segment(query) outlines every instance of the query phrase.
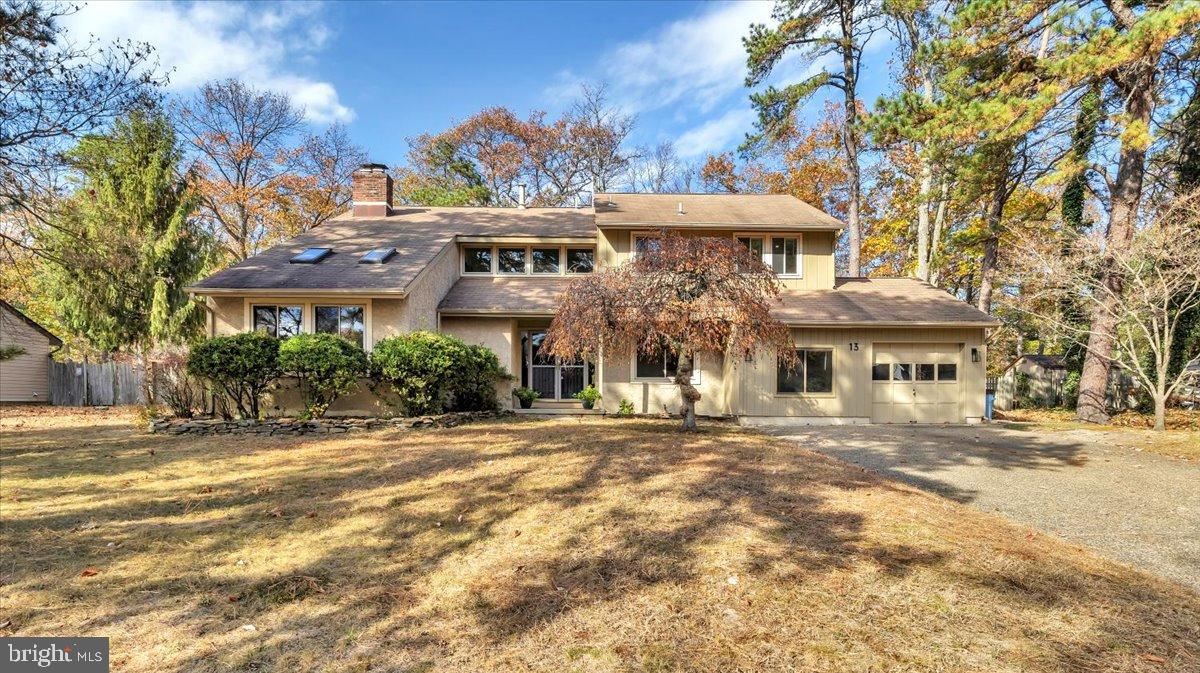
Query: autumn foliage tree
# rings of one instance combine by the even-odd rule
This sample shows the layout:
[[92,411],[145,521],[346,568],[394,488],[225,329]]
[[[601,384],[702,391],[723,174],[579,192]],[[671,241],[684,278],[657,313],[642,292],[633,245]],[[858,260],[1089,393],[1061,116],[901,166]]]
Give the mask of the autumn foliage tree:
[[771,302],[779,295],[779,281],[771,269],[732,238],[686,236],[666,231],[630,262],[577,279],[564,294],[544,344],[551,354],[562,359],[632,356],[640,353],[652,356],[667,355],[679,361],[673,378],[681,393],[684,431],[696,430],[695,406],[702,394],[691,384],[695,355],[708,353],[740,358],[764,349],[778,352],[785,361],[794,358],[789,329],[770,314]]

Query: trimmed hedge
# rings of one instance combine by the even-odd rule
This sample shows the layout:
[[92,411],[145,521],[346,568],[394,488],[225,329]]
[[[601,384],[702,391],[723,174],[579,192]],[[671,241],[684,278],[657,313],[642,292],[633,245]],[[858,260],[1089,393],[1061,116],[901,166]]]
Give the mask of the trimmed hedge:
[[329,334],[306,334],[292,337],[282,342],[279,348],[279,365],[284,374],[297,377],[305,405],[307,418],[321,418],[336,399],[353,391],[362,376],[368,373],[368,362],[365,352],[357,345],[341,337]]
[[494,384],[512,377],[501,366],[494,352],[484,346],[470,345],[452,336],[424,331],[386,338],[375,344],[371,356],[371,374],[377,380],[389,384],[397,394],[405,412],[410,415],[438,414],[447,411],[490,411],[499,407]]
[[260,331],[226,336],[220,336],[203,341],[192,348],[187,361],[188,374],[207,380],[211,386],[234,402],[242,418],[255,419],[260,418],[260,399],[267,388],[281,373],[279,362],[279,340]]

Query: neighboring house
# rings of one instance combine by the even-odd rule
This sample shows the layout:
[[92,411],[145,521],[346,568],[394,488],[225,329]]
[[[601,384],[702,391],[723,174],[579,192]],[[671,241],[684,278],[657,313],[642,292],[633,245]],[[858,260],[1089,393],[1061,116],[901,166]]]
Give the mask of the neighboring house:
[[23,349],[24,353],[6,361],[0,361],[0,402],[29,402],[50,403],[50,356],[52,350],[62,346],[62,341],[43,327],[6,302],[0,300],[0,347],[16,346]]
[[1013,361],[997,380],[995,406],[998,410],[1011,410],[1020,406],[1052,407],[1063,404],[1063,387],[1068,371],[1064,358],[1058,355],[1027,354],[1020,356]]
[[[438,330],[493,349],[518,384],[537,389],[545,400],[566,400],[589,383],[601,389],[603,410],[615,411],[624,398],[640,413],[677,412],[680,394],[669,378],[675,364],[666,358],[608,358],[595,363],[557,362],[538,352],[562,291],[579,275],[625,262],[665,227],[688,234],[737,237],[777,271],[785,290],[775,313],[793,327],[796,347],[804,351],[804,369],[794,376],[778,369],[774,356],[760,355],[752,361],[701,353],[695,367],[701,415],[739,417],[746,422],[792,419],[802,422],[976,422],[983,415],[985,331],[997,321],[945,292],[915,279],[835,278],[833,249],[843,224],[816,208],[787,195],[597,194],[588,208],[510,208],[393,206],[391,181],[382,165],[368,165],[354,174],[353,211],[203,280],[189,290],[207,299],[210,335],[261,329],[280,336],[311,331],[340,333],[369,350],[379,339],[415,330]],[[364,391],[338,403],[332,411],[347,413],[379,410],[383,404]],[[296,404],[292,398],[275,403],[282,410]],[[501,398],[511,404],[507,384]]]

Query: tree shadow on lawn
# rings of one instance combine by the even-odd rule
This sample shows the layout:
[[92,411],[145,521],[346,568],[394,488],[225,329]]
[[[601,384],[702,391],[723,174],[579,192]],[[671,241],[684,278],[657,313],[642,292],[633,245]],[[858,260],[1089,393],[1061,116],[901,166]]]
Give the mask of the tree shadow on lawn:
[[[557,668],[564,642],[586,638],[560,630],[618,630],[620,620],[640,618],[650,603],[678,601],[682,612],[715,613],[743,592],[810,586],[824,593],[823,583],[864,573],[891,587],[930,573],[948,582],[1005,597],[1030,612],[1046,613],[1089,605],[1097,596],[1105,603],[1161,598],[1162,588],[1131,572],[1115,573],[1105,566],[1073,584],[1060,581],[1078,568],[1056,567],[1053,552],[1040,552],[1013,567],[956,559],[958,540],[939,545],[903,532],[907,527],[939,525],[927,512],[937,500],[883,479],[735,428],[715,428],[699,435],[679,435],[672,424],[645,422],[584,424],[526,421],[420,432],[377,432],[346,439],[163,438],[170,465],[122,492],[108,493],[103,483],[78,485],[69,504],[3,517],[10,551],[47,531],[60,538],[7,567],[5,590],[35,591],[65,612],[84,602],[101,603],[76,629],[87,634],[114,634],[114,656],[131,645],[123,634],[148,617],[163,620],[163,631],[141,637],[182,641],[183,653],[155,665],[156,670],[199,671],[325,668],[357,662],[399,670],[506,667]],[[1094,643],[1156,642],[1156,651],[1167,652],[1160,630],[1189,615],[1159,614],[1139,628],[1097,620],[1083,642],[1049,649],[1066,669],[1096,663]],[[653,641],[680,637],[648,631],[645,642],[616,657],[633,667]],[[41,618],[39,611],[18,608],[8,615],[18,632]],[[123,480],[139,471],[114,464],[86,476]],[[1004,553],[1027,546],[998,535],[984,541]],[[20,464],[17,475],[37,479],[42,472],[36,464]],[[105,571],[87,580],[75,577],[89,564]],[[309,587],[274,599],[274,587]],[[699,659],[679,662],[684,669],[706,668]],[[611,614],[611,624],[595,623],[595,614]],[[83,516],[96,527],[79,531]],[[85,455],[113,448],[75,449]],[[123,450],[142,440],[129,436]]]

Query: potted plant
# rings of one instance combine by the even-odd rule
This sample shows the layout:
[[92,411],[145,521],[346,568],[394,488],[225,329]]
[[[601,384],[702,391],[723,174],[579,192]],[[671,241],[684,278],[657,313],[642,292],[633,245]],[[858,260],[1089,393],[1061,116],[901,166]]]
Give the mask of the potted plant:
[[531,408],[534,401],[540,397],[540,395],[537,391],[524,387],[518,387],[513,392],[514,395],[518,400],[521,409],[527,409]]
[[595,402],[601,398],[599,391],[593,385],[589,385],[579,392],[574,395],[575,398],[580,400],[584,409],[593,409]]

